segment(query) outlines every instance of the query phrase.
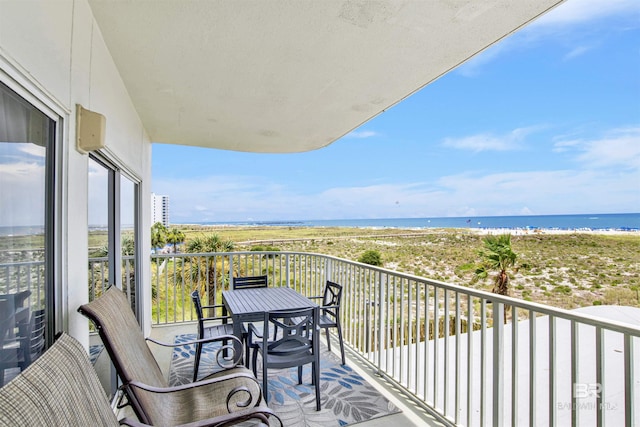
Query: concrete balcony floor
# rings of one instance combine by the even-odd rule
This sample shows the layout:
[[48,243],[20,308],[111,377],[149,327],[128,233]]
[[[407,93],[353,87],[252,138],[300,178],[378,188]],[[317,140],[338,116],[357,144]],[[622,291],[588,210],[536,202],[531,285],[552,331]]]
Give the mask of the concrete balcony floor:
[[[398,390],[390,383],[376,375],[374,371],[363,363],[357,358],[350,356],[347,349],[347,364],[392,402],[401,409],[401,413],[387,416],[357,424],[361,426],[373,427],[380,426],[442,426],[442,424],[433,418],[421,408],[417,406],[405,395]],[[196,332],[196,323],[188,323],[186,324],[178,324],[158,326],[154,326],[151,331],[151,338],[165,342],[172,342],[176,335]],[[168,376],[172,349],[151,344],[151,349],[163,372]],[[336,352],[338,345],[332,345],[332,351]]]

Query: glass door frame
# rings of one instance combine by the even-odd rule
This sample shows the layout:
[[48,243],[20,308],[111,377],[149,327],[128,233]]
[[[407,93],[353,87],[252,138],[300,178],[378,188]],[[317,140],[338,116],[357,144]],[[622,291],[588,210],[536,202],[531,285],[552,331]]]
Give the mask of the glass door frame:
[[[109,268],[108,275],[111,284],[123,290],[122,274],[119,270],[122,265],[121,212],[121,181],[123,177],[128,179],[134,184],[133,199],[134,242],[135,246],[134,255],[134,291],[136,296],[140,295],[141,289],[141,283],[140,268],[142,260],[141,247],[141,220],[140,216],[141,208],[141,181],[99,152],[89,153],[90,158],[108,171],[108,264]],[[137,320],[142,322],[142,308],[137,296],[134,310]]]
[[47,213],[44,219],[45,238],[44,242],[45,256],[45,273],[44,277],[46,325],[45,332],[46,348],[52,345],[57,334],[68,328],[64,311],[68,309],[65,303],[67,290],[60,285],[65,274],[63,259],[64,244],[63,239],[64,179],[63,172],[64,168],[63,145],[68,131],[67,126],[69,115],[67,109],[35,83],[12,62],[0,54],[0,82],[47,117],[50,121],[48,136],[48,143],[45,167],[45,209]]

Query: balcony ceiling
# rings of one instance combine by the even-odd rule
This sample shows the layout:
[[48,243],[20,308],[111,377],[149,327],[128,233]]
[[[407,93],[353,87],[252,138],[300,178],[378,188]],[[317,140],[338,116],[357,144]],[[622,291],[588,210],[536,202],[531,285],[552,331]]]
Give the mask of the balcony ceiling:
[[117,1],[89,0],[100,29],[148,134],[156,142],[254,152],[298,152],[316,149],[330,144],[561,2],[563,0],[476,0],[312,1],[296,0],[280,1],[230,0],[226,1],[144,0]]

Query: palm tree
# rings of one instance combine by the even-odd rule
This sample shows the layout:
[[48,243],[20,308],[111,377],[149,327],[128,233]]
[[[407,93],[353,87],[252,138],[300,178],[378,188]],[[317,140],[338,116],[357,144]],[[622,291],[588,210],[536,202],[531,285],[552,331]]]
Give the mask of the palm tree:
[[177,244],[179,243],[183,243],[185,239],[185,234],[180,230],[176,228],[171,228],[168,232],[166,238],[167,243],[172,244],[174,249],[174,253],[178,252],[177,251]]
[[[511,248],[511,234],[504,234],[497,236],[488,235],[483,239],[484,249],[478,252],[482,259],[482,264],[476,269],[475,273],[476,279],[484,279],[488,277],[489,271],[499,271],[495,277],[492,292],[501,295],[509,296],[509,276],[507,270],[515,266],[517,255]],[[505,306],[504,313],[504,323],[507,323],[507,319],[508,307]]]
[[166,244],[167,240],[167,229],[161,222],[156,222],[151,228],[151,246],[155,252],[157,248],[162,247]]
[[[208,288],[209,305],[215,304],[216,298],[216,290],[215,283],[221,283],[220,290],[226,285],[226,271],[222,271],[229,268],[229,262],[224,262],[224,258],[217,258],[213,256],[196,258],[196,262],[191,262],[191,278],[194,283],[200,283],[201,292]],[[206,254],[220,252],[232,252],[235,246],[233,242],[229,240],[222,240],[216,233],[204,236],[198,236],[187,242],[185,250],[188,253]]]
[[476,278],[480,279],[484,279],[489,276],[489,271],[499,271],[495,277],[492,292],[502,295],[509,295],[509,276],[507,270],[515,266],[517,255],[511,248],[511,234],[504,234],[497,236],[487,235],[483,240],[484,246],[484,250],[480,250],[479,254],[482,258],[482,263],[475,271]]

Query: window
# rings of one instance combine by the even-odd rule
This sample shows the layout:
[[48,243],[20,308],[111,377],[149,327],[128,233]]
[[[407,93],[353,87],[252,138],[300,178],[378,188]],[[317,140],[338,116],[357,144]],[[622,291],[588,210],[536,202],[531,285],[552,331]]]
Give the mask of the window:
[[137,241],[138,183],[129,177],[120,169],[99,155],[91,154],[89,161],[88,203],[89,249],[89,301],[100,295],[109,287],[114,285],[123,290],[128,296],[137,314],[135,297],[137,282],[136,266],[137,262]]
[[55,145],[58,123],[8,87],[0,82],[0,342],[0,383],[12,377],[38,357],[52,340],[55,329],[53,273],[53,256],[55,213]]
[[[128,297],[134,312],[140,318],[137,296],[138,273],[136,266],[140,264],[138,260],[139,254],[137,247],[137,221],[139,209],[138,182],[120,168],[98,153],[92,153],[89,158],[88,205],[89,281],[88,285],[90,301],[99,296],[110,286],[115,286],[123,290]],[[100,379],[107,394],[114,395],[118,382],[113,368],[108,378],[99,373]],[[94,334],[90,337],[92,345],[100,345],[100,338]]]

